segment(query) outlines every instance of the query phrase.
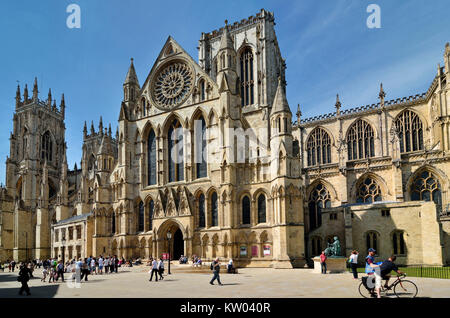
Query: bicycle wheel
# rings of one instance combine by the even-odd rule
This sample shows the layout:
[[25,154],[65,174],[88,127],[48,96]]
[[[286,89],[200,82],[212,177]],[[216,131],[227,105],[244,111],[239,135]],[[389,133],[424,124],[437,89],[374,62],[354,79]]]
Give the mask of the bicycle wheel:
[[360,283],[359,288],[359,293],[360,293],[362,297],[366,298],[370,298],[373,297],[373,293],[368,290],[364,285],[363,283]]
[[412,282],[408,280],[400,280],[394,287],[394,294],[399,298],[413,298],[417,296],[418,290],[417,286]]

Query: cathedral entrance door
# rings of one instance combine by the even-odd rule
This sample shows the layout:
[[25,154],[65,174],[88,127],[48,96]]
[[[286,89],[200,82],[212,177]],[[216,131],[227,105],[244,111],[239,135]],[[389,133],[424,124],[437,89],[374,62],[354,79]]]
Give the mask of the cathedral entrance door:
[[179,229],[175,232],[173,242],[173,255],[172,259],[174,260],[178,260],[181,256],[182,255],[184,255],[184,244],[183,235],[180,229]]

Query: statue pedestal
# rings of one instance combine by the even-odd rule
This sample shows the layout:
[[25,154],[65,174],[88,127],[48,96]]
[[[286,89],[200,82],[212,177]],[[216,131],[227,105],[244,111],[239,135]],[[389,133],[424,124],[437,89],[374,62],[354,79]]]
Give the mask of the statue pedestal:
[[[347,259],[344,257],[328,257],[326,261],[327,269],[327,273],[342,273],[346,271],[346,265]],[[314,264],[314,268],[313,273],[316,273],[321,274],[321,269],[320,258],[321,257],[317,256],[313,258]]]

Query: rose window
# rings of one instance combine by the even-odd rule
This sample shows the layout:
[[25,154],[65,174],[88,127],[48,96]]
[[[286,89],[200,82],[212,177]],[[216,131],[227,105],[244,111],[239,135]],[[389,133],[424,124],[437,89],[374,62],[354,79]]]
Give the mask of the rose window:
[[158,72],[154,80],[154,86],[153,93],[156,104],[161,108],[169,109],[178,106],[186,100],[193,86],[193,73],[190,67],[184,63],[180,62],[177,62],[162,68],[162,70]]

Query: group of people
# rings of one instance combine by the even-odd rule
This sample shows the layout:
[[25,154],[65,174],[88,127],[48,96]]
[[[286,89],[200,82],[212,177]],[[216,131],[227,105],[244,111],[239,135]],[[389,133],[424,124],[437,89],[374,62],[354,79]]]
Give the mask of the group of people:
[[179,263],[182,264],[186,264],[188,263],[188,259],[187,256],[181,255],[180,260],[179,258]]
[[375,262],[375,256],[376,250],[371,247],[368,251],[368,255],[366,258],[366,263],[365,272],[369,275],[375,275],[375,289],[377,298],[381,298],[380,293],[381,285],[383,280],[385,280],[384,288],[388,290],[390,289],[389,284],[388,284],[391,277],[390,272],[395,271],[398,275],[405,274],[401,271],[400,271],[395,263],[396,257],[395,255],[391,255],[388,259],[382,262]]
[[163,275],[164,271],[164,263],[163,258],[158,259],[160,260],[150,258],[149,264],[150,262],[151,266],[151,270],[148,272],[152,274],[151,275],[149,281],[152,281],[154,273],[156,281],[158,281],[158,276],[159,274],[159,279],[162,280],[164,279]]
[[[90,256],[89,258],[80,258],[77,260],[73,259],[70,261],[63,263],[63,261],[52,258],[42,261],[39,260],[26,263],[20,263],[19,270],[18,280],[22,285],[19,294],[22,295],[24,291],[29,295],[31,294],[28,286],[28,282],[33,276],[33,272],[36,266],[43,267],[41,282],[57,282],[61,277],[61,281],[64,282],[64,273],[71,273],[71,280],[75,280],[79,282],[82,280],[88,281],[88,275],[94,274],[99,275],[118,272],[118,267],[123,266],[127,263],[124,258],[120,259],[115,255],[104,257],[101,254],[98,258]],[[8,263],[9,270],[13,272],[16,266],[15,262],[13,261]],[[131,266],[132,262],[130,259],[129,263]]]
[[192,257],[192,266],[195,267],[200,267],[202,266],[202,262],[201,258],[194,254]]

